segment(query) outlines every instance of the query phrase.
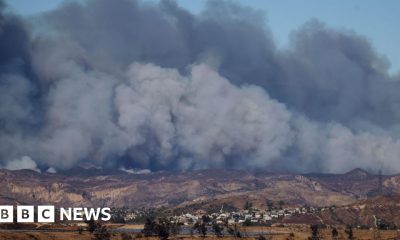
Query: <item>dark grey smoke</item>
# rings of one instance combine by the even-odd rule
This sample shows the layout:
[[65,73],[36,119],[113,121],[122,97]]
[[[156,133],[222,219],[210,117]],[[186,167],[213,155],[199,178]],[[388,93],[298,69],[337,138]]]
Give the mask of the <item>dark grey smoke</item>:
[[275,79],[277,87],[277,97],[289,105],[318,120],[325,121],[336,121],[355,127],[359,121],[367,121],[380,126],[387,127],[397,123],[399,108],[400,96],[395,89],[400,89],[400,82],[390,78],[387,72],[388,64],[386,60],[377,54],[366,39],[351,32],[340,32],[332,30],[317,21],[311,21],[292,35],[290,51],[280,54],[280,65],[282,69],[280,77]]
[[158,4],[129,0],[90,0],[82,3],[68,2],[57,9],[37,17],[31,32],[24,20],[1,11],[0,53],[0,157],[3,167],[11,169],[24,168],[47,168],[64,169],[86,163],[109,167],[179,170],[220,167],[275,170],[340,172],[356,167],[400,171],[398,159],[400,155],[399,129],[400,109],[399,80],[388,74],[388,61],[377,53],[366,39],[353,32],[333,30],[317,20],[312,20],[292,34],[290,47],[281,51],[275,47],[263,13],[234,3],[222,1],[209,1],[203,13],[194,15],[181,8],[173,1],[162,1]]
[[20,144],[24,134],[30,135],[35,129],[39,125],[41,108],[40,103],[41,96],[37,78],[34,72],[30,55],[31,47],[31,39],[29,27],[22,19],[10,13],[6,13],[5,4],[0,0],[0,141],[0,150],[1,162],[8,162],[7,157],[20,154],[19,149],[8,147],[14,144]]

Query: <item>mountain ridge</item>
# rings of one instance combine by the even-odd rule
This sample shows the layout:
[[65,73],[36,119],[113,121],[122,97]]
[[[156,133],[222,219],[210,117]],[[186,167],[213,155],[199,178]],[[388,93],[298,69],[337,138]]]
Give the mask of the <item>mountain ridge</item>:
[[[40,173],[29,170],[10,171],[5,169],[0,170],[0,182],[3,187],[0,191],[0,202],[10,204],[20,203],[22,198],[25,203],[34,204],[75,205],[122,207],[156,207],[160,206],[173,207],[183,205],[198,204],[200,199],[204,202],[210,201],[224,203],[239,207],[245,201],[250,200],[260,207],[265,207],[266,200],[278,201],[283,200],[289,204],[296,205],[324,206],[329,205],[344,205],[383,194],[393,194],[400,193],[400,175],[380,175],[371,174],[361,169],[356,169],[343,174],[309,174],[254,172],[237,170],[217,169],[200,170],[187,172],[156,172],[140,174],[127,173],[121,170],[93,169],[70,170],[54,173]],[[380,182],[379,178],[382,178],[382,186],[379,186]]]

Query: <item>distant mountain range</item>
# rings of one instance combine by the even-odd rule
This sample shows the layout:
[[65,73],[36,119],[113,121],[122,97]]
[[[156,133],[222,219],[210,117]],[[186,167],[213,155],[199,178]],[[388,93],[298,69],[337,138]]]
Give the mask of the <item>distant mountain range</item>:
[[264,209],[270,204],[283,204],[287,207],[311,206],[320,208],[319,213],[304,215],[294,215],[281,221],[288,223],[297,223],[352,224],[360,226],[374,227],[383,220],[400,226],[400,175],[381,175],[371,174],[361,169],[356,169],[344,174],[303,174],[281,173],[254,172],[231,170],[206,170],[187,172],[161,172],[147,173],[143,171],[129,171],[88,168],[76,168],[68,171],[53,173],[40,173],[30,170],[20,170],[16,171],[0,170],[0,204],[52,204],[62,207],[74,207],[78,206],[91,207],[127,207],[132,208],[147,207],[165,207],[180,212],[195,212],[199,210],[218,211],[222,208],[229,209],[242,209],[246,203],[251,203],[253,207]]
[[230,170],[206,170],[187,172],[160,172],[140,174],[133,174],[118,170],[76,168],[71,170],[57,173],[40,173],[29,170],[20,170],[16,171],[0,170],[0,204],[54,204],[60,206],[98,206],[121,207],[186,207],[201,208],[210,205],[227,205],[238,208],[242,208],[247,200],[257,207],[266,207],[268,201],[283,201],[288,205],[330,206],[334,205],[338,206],[352,204],[362,200],[371,199],[380,195],[395,195],[400,193],[400,175],[386,175],[382,176],[371,174],[361,169],[356,169],[344,174],[304,174],[253,172]]

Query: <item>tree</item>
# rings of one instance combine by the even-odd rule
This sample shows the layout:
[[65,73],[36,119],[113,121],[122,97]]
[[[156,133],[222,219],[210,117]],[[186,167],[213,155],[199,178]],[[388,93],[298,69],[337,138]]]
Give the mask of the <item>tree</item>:
[[282,209],[285,203],[285,202],[281,200],[277,203],[279,204],[279,208]]
[[222,227],[214,221],[212,224],[212,228],[214,232],[217,237],[221,237],[223,236],[222,231],[223,233],[223,227]]
[[154,234],[156,229],[156,225],[155,221],[151,218],[146,218],[146,221],[144,226],[143,233],[145,237],[149,237],[153,235]]
[[395,224],[391,222],[386,221],[382,219],[379,219],[377,222],[377,228],[380,230],[395,230],[397,228]]
[[202,223],[196,222],[196,223],[193,227],[194,229],[198,231],[199,234],[203,237],[205,237],[207,233],[207,228],[205,223],[203,221]]
[[308,239],[313,240],[318,240],[319,238],[319,228],[317,224],[313,225],[310,226],[311,232],[311,237]]
[[243,226],[251,226],[252,224],[250,219],[248,218],[247,217],[243,223]]
[[91,220],[87,221],[86,222],[88,231],[91,233],[93,233],[96,229],[98,227],[96,223],[92,218]]
[[142,231],[145,237],[148,237],[156,235],[157,236],[161,239],[164,240],[168,239],[170,235],[170,233],[174,234],[178,234],[180,230],[178,225],[176,223],[172,224],[171,219],[163,218],[159,218],[156,223],[152,218],[147,218],[144,227],[143,231]]
[[94,240],[109,240],[111,239],[111,235],[106,227],[104,226],[99,225],[97,229],[95,230],[94,235]]
[[290,236],[286,239],[289,240],[294,240],[295,238],[295,236],[293,232],[292,232],[288,235]]
[[353,240],[354,238],[353,233],[353,229],[351,225],[347,225],[345,232],[348,236],[348,238],[349,240]]
[[203,223],[209,224],[207,223],[211,222],[211,218],[207,215],[203,215],[202,218]]
[[181,225],[183,224],[179,223],[173,223],[172,225],[171,223],[170,230],[171,234],[175,236],[179,234],[181,231]]
[[201,235],[204,237],[207,235],[207,228],[205,224],[203,223],[201,224],[200,225],[200,229],[199,227]]
[[271,201],[267,200],[267,205],[268,211],[271,211],[273,209],[274,203]]
[[252,203],[248,201],[247,200],[244,206],[244,209],[247,210],[251,210],[252,206]]
[[338,239],[338,232],[336,228],[334,227],[333,226],[332,233],[332,237],[334,240]]
[[160,219],[159,218],[159,222],[155,227],[157,234],[161,240],[167,240],[169,236],[170,232],[170,224],[168,220],[164,218]]

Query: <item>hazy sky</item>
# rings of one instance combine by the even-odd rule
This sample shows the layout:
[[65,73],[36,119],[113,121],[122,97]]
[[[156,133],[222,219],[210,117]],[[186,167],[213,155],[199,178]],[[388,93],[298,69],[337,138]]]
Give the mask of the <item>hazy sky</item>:
[[[314,18],[318,19],[334,27],[351,29],[367,37],[379,52],[387,56],[392,64],[391,72],[396,72],[400,70],[400,31],[398,24],[400,21],[400,1],[394,0],[379,1],[377,0],[353,0],[329,1],[313,0],[303,1],[285,0],[281,1],[265,0],[245,0],[239,2],[267,12],[267,21],[273,33],[275,41],[278,46],[284,46],[287,42],[289,33],[301,25],[308,20]],[[6,0],[12,9],[23,15],[30,15],[54,8],[64,0]],[[201,10],[206,1],[196,0],[178,0],[179,4],[192,12],[197,13]]]

